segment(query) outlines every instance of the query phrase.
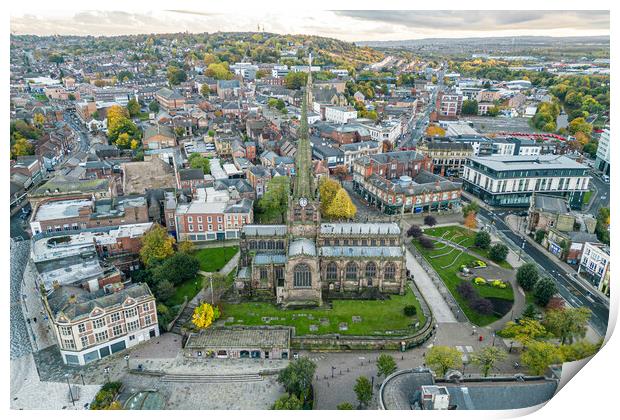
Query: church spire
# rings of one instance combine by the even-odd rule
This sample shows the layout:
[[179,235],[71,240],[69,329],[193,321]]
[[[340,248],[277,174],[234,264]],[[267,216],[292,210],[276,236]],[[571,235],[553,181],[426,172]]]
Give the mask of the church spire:
[[310,52],[309,59],[309,68],[307,84],[305,90],[302,100],[301,119],[299,133],[299,138],[296,155],[295,170],[294,198],[298,199],[304,197],[308,199],[312,196],[311,149],[309,138],[308,117],[308,108],[312,103],[312,84],[311,67],[312,57]]

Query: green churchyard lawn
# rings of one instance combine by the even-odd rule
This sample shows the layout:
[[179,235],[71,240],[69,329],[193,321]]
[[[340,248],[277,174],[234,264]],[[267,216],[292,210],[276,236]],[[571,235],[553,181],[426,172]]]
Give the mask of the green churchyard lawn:
[[207,272],[214,272],[218,271],[226,265],[234,256],[239,250],[238,246],[228,246],[230,247],[208,248],[200,249],[195,251],[194,254],[200,263],[200,270]]
[[[502,289],[485,284],[475,284],[473,280],[477,275],[477,269],[471,269],[473,275],[468,279],[462,279],[458,274],[461,266],[467,266],[472,265],[478,260],[474,257],[453,247],[439,242],[435,242],[435,249],[430,250],[423,248],[417,240],[412,240],[414,245],[435,270],[443,281],[465,314],[472,323],[481,326],[487,325],[501,318],[507,311],[508,305],[514,301],[514,292],[509,282],[506,288]],[[495,307],[504,313],[496,313],[489,315],[480,314],[472,308],[467,301],[457,291],[457,286],[464,281],[470,282],[479,295],[484,298],[489,298]]]
[[[445,239],[452,242],[467,248],[485,258],[490,260],[489,253],[489,249],[483,249],[475,246],[475,241],[476,231],[470,229],[462,226],[455,225],[453,226],[446,226],[423,229],[426,235]],[[503,268],[510,269],[514,269],[507,261],[503,261],[497,264]]]
[[[222,317],[226,325],[242,325],[253,326],[276,325],[291,326],[295,327],[296,335],[316,335],[331,334],[371,336],[396,336],[410,334],[423,326],[426,320],[420,306],[411,289],[407,286],[405,295],[390,295],[390,299],[382,300],[337,300],[331,301],[331,307],[311,309],[281,309],[271,303],[257,302],[235,303],[224,303]],[[409,317],[403,313],[404,306],[414,305],[416,309],[416,315]]]

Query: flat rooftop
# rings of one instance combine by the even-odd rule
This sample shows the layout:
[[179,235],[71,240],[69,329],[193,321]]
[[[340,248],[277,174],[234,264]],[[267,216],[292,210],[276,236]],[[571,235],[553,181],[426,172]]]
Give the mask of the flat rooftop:
[[77,199],[75,200],[63,200],[47,202],[39,206],[34,217],[33,221],[44,221],[78,217],[80,208],[92,206],[92,201],[87,199]]
[[470,158],[471,162],[476,162],[493,170],[498,171],[528,170],[545,169],[552,169],[556,170],[563,169],[586,169],[588,167],[562,155],[540,155],[538,156],[505,156],[473,157]]

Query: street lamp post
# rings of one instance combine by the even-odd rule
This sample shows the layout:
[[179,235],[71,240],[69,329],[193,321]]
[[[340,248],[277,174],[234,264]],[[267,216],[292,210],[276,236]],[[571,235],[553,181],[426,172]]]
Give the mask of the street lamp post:
[[336,368],[337,367],[333,366],[331,368],[331,377],[334,378],[334,371]]
[[130,355],[128,354],[124,356],[125,361],[126,361],[127,368],[129,371],[129,365]]
[[69,380],[70,375],[68,373],[64,375],[67,382],[69,390],[71,401],[73,405],[74,406],[75,406],[75,402],[72,391],[71,386]]
[[209,276],[209,277],[211,293],[211,304],[214,305],[214,295],[212,279],[212,275]]
[[522,251],[523,251],[525,244],[525,238],[523,238],[521,246],[519,250],[519,262],[521,259]]
[[85,382],[83,374],[80,374],[81,379],[84,386],[85,386]]
[[109,383],[110,381],[110,377],[109,375],[110,369],[109,367],[105,367],[104,370],[104,372],[106,376],[106,383]]

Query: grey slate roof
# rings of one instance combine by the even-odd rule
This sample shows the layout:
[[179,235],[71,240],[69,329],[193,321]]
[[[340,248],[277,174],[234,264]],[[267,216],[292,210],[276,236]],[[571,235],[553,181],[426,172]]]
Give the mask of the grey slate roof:
[[402,248],[398,247],[372,247],[350,246],[325,246],[320,248],[320,255],[327,257],[389,257],[394,258],[403,256]]
[[181,181],[192,180],[204,180],[204,173],[202,169],[181,169],[183,170],[179,170],[179,177]]
[[181,99],[182,97],[179,93],[170,89],[164,87],[164,88],[159,89],[156,93],[164,98],[169,99]]
[[218,348],[239,348],[243,349],[270,348],[289,349],[290,329],[270,329],[254,328],[250,329],[228,328],[211,328],[199,333],[191,333],[184,348],[191,349]]
[[226,213],[249,213],[251,210],[253,206],[253,201],[249,199],[245,198],[242,199],[242,200],[236,203],[230,204],[226,207],[225,212]]
[[315,243],[308,239],[303,238],[292,241],[289,245],[289,250],[288,255],[290,256],[303,255],[316,256],[317,254]]
[[173,138],[175,137],[173,129],[165,125],[156,124],[158,125],[150,125],[145,129],[143,139],[147,140],[152,137],[157,135],[161,135]]
[[537,194],[533,196],[535,200],[534,207],[540,209],[547,212],[551,212],[555,213],[564,214],[569,212],[565,199],[544,195]]
[[242,231],[247,236],[283,236],[287,234],[287,225],[244,225]]
[[[95,306],[104,309],[120,305],[129,297],[134,299],[138,299],[144,297],[152,297],[152,293],[146,283],[140,283],[131,285],[122,290],[115,293],[106,293],[104,289],[90,293],[80,287],[68,286],[62,286],[52,291],[48,296],[48,303],[53,314],[55,316],[62,312],[68,318],[72,320],[78,319],[91,313]],[[71,296],[74,296],[75,302],[71,303]]]
[[322,235],[328,234],[333,235],[345,235],[349,234],[366,235],[399,235],[401,231],[399,227],[396,223],[326,223],[321,224],[320,231]]
[[253,265],[260,265],[281,264],[285,264],[287,260],[287,256],[283,254],[256,254],[253,259]]

